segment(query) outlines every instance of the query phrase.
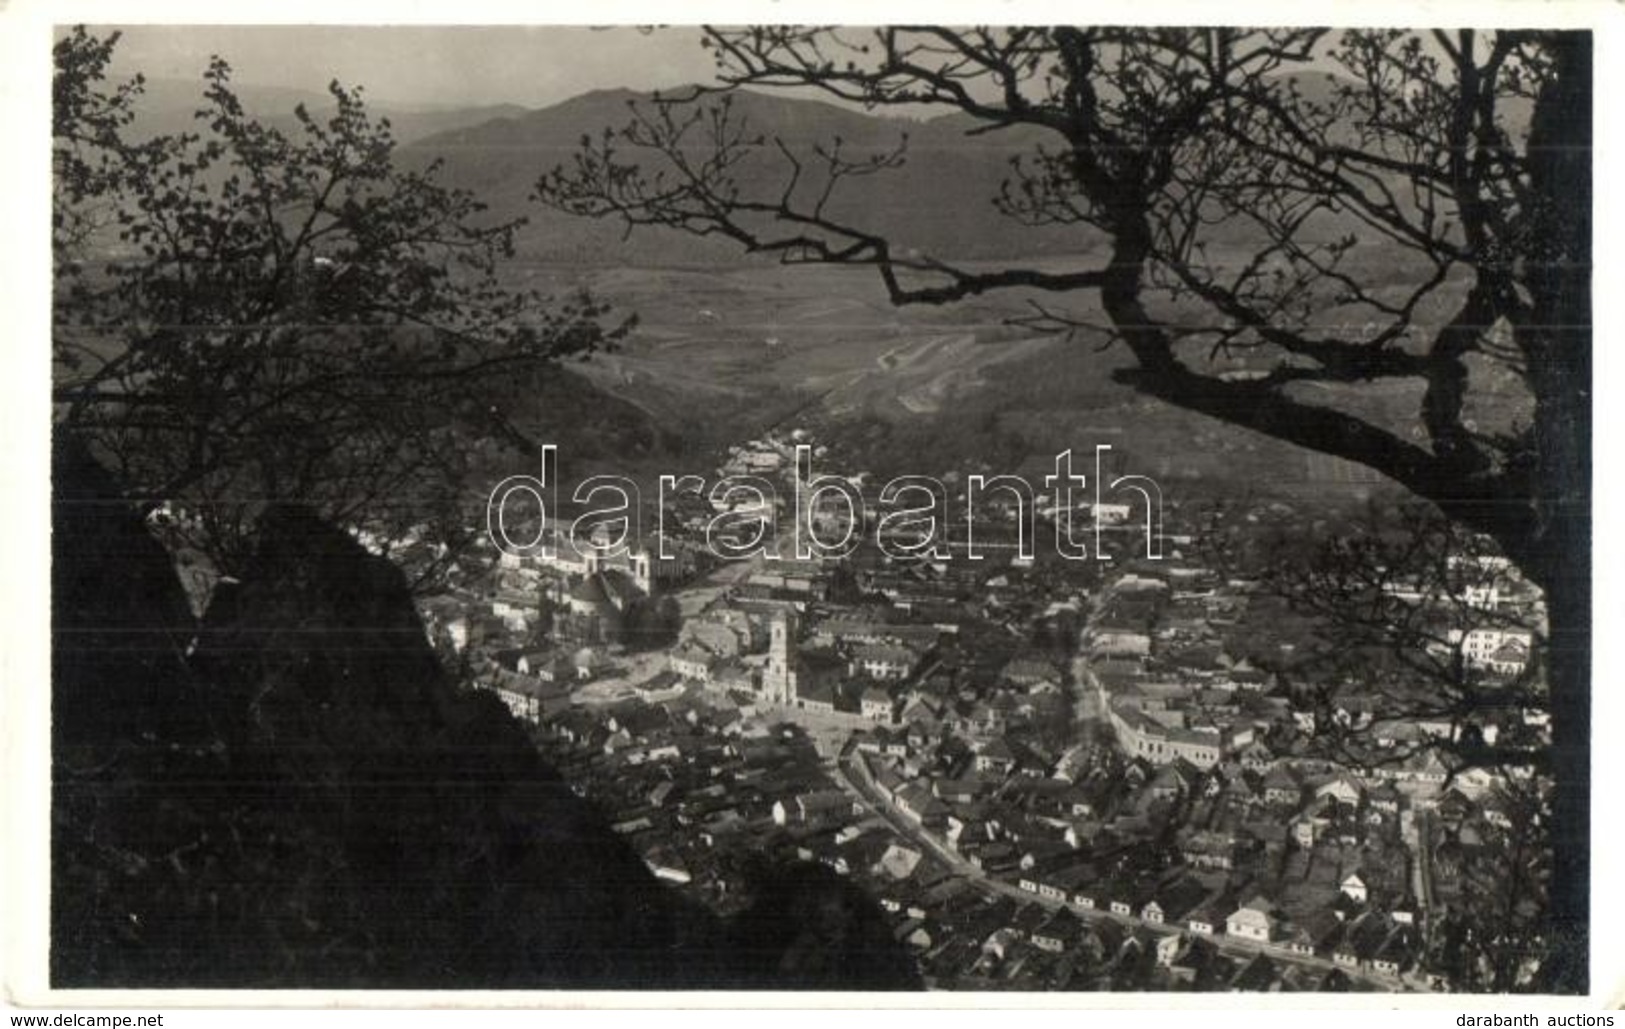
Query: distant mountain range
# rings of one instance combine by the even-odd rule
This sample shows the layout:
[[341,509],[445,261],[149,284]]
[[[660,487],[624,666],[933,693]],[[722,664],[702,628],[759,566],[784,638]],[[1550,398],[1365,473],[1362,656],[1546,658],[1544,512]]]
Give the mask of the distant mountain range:
[[[816,188],[814,148],[840,138],[849,157],[888,151],[909,137],[904,166],[848,185],[836,194],[830,213],[886,232],[897,244],[964,258],[1077,252],[1090,244],[1075,231],[1026,229],[998,216],[991,203],[1015,153],[1030,153],[1041,135],[1025,128],[967,138],[969,119],[954,114],[925,121],[871,115],[822,102],[741,91],[734,95],[734,110],[754,132],[773,134],[808,164],[800,197]],[[628,124],[633,103],[647,104],[652,95],[620,89],[589,92],[541,110],[508,103],[467,107],[412,107],[366,100],[369,115],[388,120],[406,163],[419,166],[437,158],[444,161],[443,181],[473,190],[501,218],[528,217],[531,222],[521,239],[521,256],[541,263],[712,266],[736,264],[742,259],[738,246],[657,230],[640,230],[628,238],[620,222],[583,220],[545,209],[529,200],[539,176],[558,165],[569,163],[585,137]],[[203,105],[201,81],[161,78],[147,80],[132,133],[137,139],[199,130],[195,112]],[[287,132],[298,124],[292,110],[301,103],[319,117],[335,106],[326,92],[277,87],[233,84],[247,114]],[[740,169],[742,183],[749,191],[777,196],[788,174],[782,155],[770,147]]]
[[[1017,156],[1030,156],[1053,136],[1027,126],[969,135],[980,123],[958,112],[922,120],[868,113],[816,100],[739,90],[732,94],[733,112],[753,134],[776,138],[804,165],[795,197],[807,207],[823,183],[817,149],[839,139],[849,159],[889,152],[907,139],[902,166],[842,184],[826,208],[829,216],[883,235],[896,247],[963,261],[1089,253],[1105,245],[1102,236],[1085,226],[1033,228],[1003,217],[993,204]],[[720,267],[739,264],[744,258],[737,244],[655,228],[628,229],[617,219],[594,221],[550,211],[529,199],[541,174],[572,162],[583,141],[629,124],[634,106],[650,111],[652,94],[616,89],[592,91],[539,110],[508,103],[467,107],[404,106],[368,101],[369,114],[389,120],[405,163],[418,166],[441,159],[443,181],[473,190],[497,218],[529,218],[519,246],[521,260],[564,266]],[[148,80],[136,127],[138,136],[196,129],[193,113],[201,104],[201,82],[170,79]],[[284,130],[294,127],[293,107],[301,102],[318,115],[334,106],[326,93],[285,88],[235,86],[248,113]],[[790,164],[771,143],[758,148],[735,170],[742,196],[776,199],[789,181]],[[1299,89],[1310,98],[1325,98],[1331,78],[1322,72],[1296,75]],[[623,145],[620,153],[655,171],[666,164],[658,154],[639,155]],[[1527,120],[1527,104],[1511,106],[1509,117],[1520,129]],[[1223,225],[1215,230],[1221,242],[1229,231]],[[682,96],[692,86],[666,92]]]
[[[1008,319],[1024,300],[1018,293],[983,298],[940,311],[892,309],[873,276],[758,275],[760,263],[735,243],[656,227],[629,230],[619,219],[588,220],[547,209],[531,199],[539,176],[574,159],[584,141],[628,125],[637,104],[648,110],[652,95],[621,89],[589,92],[541,110],[511,105],[412,110],[368,102],[369,113],[391,119],[404,165],[417,168],[439,160],[443,181],[473,191],[494,219],[525,218],[512,279],[549,290],[584,284],[642,320],[624,353],[517,390],[498,404],[512,434],[559,443],[567,425],[572,454],[652,455],[765,424],[802,404],[933,424],[965,414],[968,396],[985,395],[988,418],[1032,407],[1037,382],[1067,386],[1045,409],[1078,409],[1092,425],[1104,408],[1122,414],[1133,400],[1128,390],[1108,387],[1080,402],[1080,390],[1105,378],[1092,362],[1063,377],[1049,347],[1012,361],[1006,347],[980,345],[1009,341]],[[796,199],[810,206],[819,188],[817,148],[839,139],[848,157],[888,152],[908,138],[902,166],[846,183],[827,206],[830,217],[884,236],[899,250],[911,248],[948,260],[1099,267],[1108,241],[1088,226],[1032,228],[1002,216],[992,203],[1018,155],[1032,155],[1048,134],[1025,127],[968,135],[979,123],[959,112],[922,120],[880,115],[809,99],[736,90],[732,110],[753,132],[776,137],[805,167]],[[140,129],[152,133],[188,129],[201,92],[198,83],[149,82]],[[787,160],[775,145],[758,146],[736,171],[741,195],[776,199],[788,182]],[[321,113],[332,99],[313,92],[242,87],[245,109],[273,125],[291,127],[295,103]],[[1361,233],[1362,245],[1352,256],[1379,286],[1410,277],[1403,255],[1375,234]],[[1252,228],[1237,218],[1211,228],[1215,252],[1253,253]],[[1010,436],[1012,446],[1045,449],[1049,436],[1040,426]],[[1299,76],[1304,95],[1323,99],[1331,87],[1325,73]],[[658,170],[666,158],[621,147],[622,156]],[[916,355],[923,359],[889,368],[875,365],[878,355]],[[1528,105],[1508,105],[1515,132],[1527,127]],[[1323,227],[1340,235],[1358,228],[1336,219]],[[1102,321],[1085,295],[1067,300]]]
[[[1041,135],[1024,128],[966,137],[969,120],[956,114],[923,121],[872,115],[817,101],[740,91],[733,94],[733,113],[754,133],[775,135],[805,166],[796,196],[808,204],[822,185],[815,148],[839,139],[848,158],[887,152],[908,139],[902,167],[842,184],[828,207],[830,216],[885,233],[894,245],[966,259],[1077,253],[1098,244],[1093,234],[1073,229],[1031,229],[999,215],[992,203],[1016,153],[1031,153]],[[652,97],[623,89],[587,93],[554,106],[467,124],[417,141],[405,150],[419,160],[443,159],[446,180],[473,190],[500,216],[532,218],[520,247],[527,258],[549,263],[627,263],[654,266],[735,264],[742,258],[738,245],[655,229],[636,229],[629,237],[619,220],[591,221],[551,212],[528,200],[540,175],[558,165],[569,165],[585,137],[599,138],[606,128],[620,129],[632,120],[631,104],[647,104]],[[743,195],[777,198],[789,179],[789,165],[775,146],[760,148],[736,170]],[[645,167],[659,168],[660,158],[650,153]]]
[[[740,90],[731,93],[733,112],[752,132],[782,143],[803,165],[795,196],[806,208],[824,184],[817,149],[838,140],[848,158],[887,153],[907,139],[903,166],[843,183],[825,210],[833,218],[883,235],[894,245],[957,260],[1029,258],[1090,252],[1104,246],[1103,236],[1086,226],[1032,227],[1003,216],[993,204],[1017,157],[1033,157],[1041,146],[1059,143],[1050,132],[1026,126],[970,134],[986,125],[959,111],[923,120],[869,113],[816,100]],[[571,163],[584,140],[630,124],[634,106],[650,111],[652,95],[619,89],[593,91],[541,110],[512,110],[485,120],[445,111],[441,116],[461,123],[413,142],[405,153],[420,160],[443,159],[447,179],[477,192],[499,216],[532,218],[520,248],[527,258],[546,263],[714,266],[740,262],[738,245],[660,229],[627,229],[618,219],[593,222],[548,211],[528,199],[541,173]],[[766,142],[735,170],[741,196],[776,201],[790,179],[790,164],[776,146]],[[1260,231],[1239,221],[1210,228],[1209,243],[1255,246]],[[1308,100],[1325,102],[1337,81],[1325,72],[1301,72],[1290,78]],[[1516,136],[1527,133],[1529,102],[1515,99],[1503,103],[1505,121]],[[620,154],[653,170],[666,166],[659,154],[642,155],[622,144]],[[1323,227],[1328,234],[1363,233],[1353,218],[1338,218]],[[684,96],[693,86],[667,92],[667,96]],[[697,150],[704,142],[703,133],[695,132]]]
[[[471,125],[510,117],[526,112],[527,108],[514,104],[497,104],[466,107],[412,106],[373,102],[362,93],[371,117],[388,119],[398,144],[406,144]],[[199,123],[193,114],[204,104],[202,80],[158,78],[145,80],[142,98],[138,103],[134,134],[139,138],[198,131]],[[335,109],[333,98],[325,92],[232,83],[247,114],[285,131],[297,125],[293,110],[301,103],[318,116]]]
[[[957,260],[990,260],[1087,253],[1105,245],[1101,235],[1084,226],[1033,228],[1003,217],[993,203],[1015,160],[1054,138],[1028,126],[968,135],[980,122],[957,112],[923,120],[869,113],[816,100],[740,90],[731,94],[734,113],[753,133],[776,138],[804,165],[796,197],[807,206],[823,184],[816,149],[839,139],[848,158],[884,153],[907,141],[903,166],[842,184],[826,210],[833,217],[884,235],[895,245]],[[473,190],[491,209],[493,217],[531,219],[520,240],[520,258],[544,264],[720,267],[742,262],[738,245],[655,228],[628,230],[618,219],[591,221],[549,210],[529,199],[540,176],[558,165],[569,165],[585,140],[629,124],[634,105],[650,111],[651,94],[613,89],[592,91],[540,110],[507,103],[464,107],[410,106],[368,100],[369,114],[388,120],[409,166],[442,160],[444,181]],[[140,136],[194,130],[203,87],[197,80],[149,79],[135,129]],[[318,115],[334,107],[325,92],[237,84],[245,111],[283,130],[295,126],[294,107],[301,102]],[[776,198],[789,180],[789,163],[774,145],[763,145],[736,169],[742,196]],[[1295,75],[1299,91],[1314,100],[1327,97],[1332,77],[1318,72]],[[1527,125],[1528,103],[1508,104],[1508,119],[1519,132]],[[652,170],[665,165],[657,154],[636,157]],[[1222,225],[1215,230],[1221,243],[1229,229]],[[666,92],[683,96],[693,86]],[[622,146],[623,158],[637,154]]]

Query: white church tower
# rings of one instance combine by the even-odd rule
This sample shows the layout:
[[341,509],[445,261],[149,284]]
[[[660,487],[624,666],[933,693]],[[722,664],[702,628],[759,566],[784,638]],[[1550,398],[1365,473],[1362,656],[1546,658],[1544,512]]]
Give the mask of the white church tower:
[[796,664],[795,631],[796,625],[794,615],[789,612],[783,612],[775,617],[771,624],[768,660],[762,673],[762,693],[764,701],[788,707],[794,706],[798,696]]

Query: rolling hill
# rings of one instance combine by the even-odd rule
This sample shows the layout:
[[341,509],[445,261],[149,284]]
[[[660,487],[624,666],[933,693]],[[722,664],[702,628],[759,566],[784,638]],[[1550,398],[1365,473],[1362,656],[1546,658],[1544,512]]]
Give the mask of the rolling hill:
[[[883,153],[907,141],[902,167],[846,184],[831,200],[830,215],[886,233],[897,245],[964,259],[1064,254],[1090,247],[1092,236],[1069,229],[1030,229],[1002,217],[991,204],[1016,152],[1030,152],[1037,137],[1030,129],[967,139],[963,120],[949,117],[918,121],[865,114],[821,102],[740,91],[733,96],[733,115],[742,120],[748,135],[771,134],[806,165],[796,196],[808,202],[820,185],[814,148],[839,138],[848,157]],[[570,164],[582,141],[630,123],[632,104],[648,109],[651,96],[626,90],[594,91],[548,108],[461,127],[420,140],[404,149],[408,160],[443,160],[445,180],[479,193],[496,216],[532,218],[519,246],[523,257],[533,261],[638,265],[659,267],[737,265],[743,258],[737,245],[656,229],[638,229],[629,234],[620,222],[583,220],[545,209],[529,200],[538,177],[556,166]],[[777,197],[788,180],[790,166],[774,145],[759,145],[737,170],[745,194]],[[653,171],[661,162],[651,154],[644,165]]]
[[[825,183],[819,149],[838,141],[847,159],[888,153],[906,142],[900,166],[845,182],[831,195],[826,211],[831,218],[886,237],[897,251],[913,249],[950,260],[1037,258],[1084,252],[1101,246],[1101,235],[1088,226],[1029,226],[1003,216],[993,204],[1017,159],[1060,141],[1048,131],[1023,125],[975,134],[983,124],[957,111],[922,120],[860,111],[816,100],[737,89],[728,96],[742,138],[755,143],[733,172],[741,198],[777,201],[791,181],[793,168],[784,151],[802,165],[792,198],[809,208]],[[660,267],[737,265],[747,259],[737,244],[656,228],[628,228],[617,219],[595,221],[565,216],[529,200],[540,175],[558,166],[569,167],[583,142],[630,125],[636,112],[653,113],[656,95],[617,89],[589,92],[545,109],[511,111],[481,122],[457,112],[460,124],[418,139],[403,151],[409,161],[442,160],[447,180],[477,192],[499,217],[532,219],[521,240],[521,257],[532,261]],[[1208,226],[1205,237],[1210,246],[1255,246],[1260,230],[1237,219]],[[1289,76],[1297,91],[1312,102],[1326,102],[1337,80],[1322,71]],[[620,143],[618,156],[653,174],[671,168],[666,157]],[[1514,138],[1527,133],[1528,103],[1508,100],[1502,120]],[[1341,215],[1316,228],[1332,236],[1363,231],[1357,219]],[[710,153],[710,137],[699,125],[688,134],[695,159]],[[667,93],[669,97],[686,96],[694,86]]]
[[[530,199],[539,175],[572,161],[583,140],[625,125],[655,98],[623,89],[587,93],[541,110],[513,106],[404,112],[368,105],[395,125],[403,164],[420,166],[439,161],[443,180],[476,193],[495,219],[526,218],[515,259],[504,272],[513,282],[561,289],[584,286],[640,318],[640,326],[620,353],[598,357],[552,385],[505,399],[501,405],[524,435],[571,442],[574,452],[627,456],[702,449],[792,418],[890,424],[879,449],[909,453],[937,438],[954,437],[989,461],[1021,449],[1049,452],[1076,443],[1078,430],[1106,424],[1132,425],[1159,439],[1150,447],[1163,474],[1209,474],[1213,462],[1180,455],[1183,440],[1210,430],[1219,434],[1205,447],[1214,461],[1255,461],[1296,481],[1302,460],[1229,428],[1167,420],[1108,375],[1122,355],[1092,353],[1105,338],[1091,332],[1071,346],[1010,327],[1028,298],[1012,291],[942,308],[894,308],[867,269],[780,269],[728,242],[660,228],[627,229],[618,219],[587,220],[545,208]],[[830,202],[830,216],[884,235],[895,244],[968,264],[1013,261],[1051,269],[1101,266],[1108,241],[1087,227],[1033,229],[1003,217],[992,204],[1017,154],[1032,154],[1044,133],[1026,127],[970,136],[974,121],[958,113],[925,120],[876,115],[813,100],[739,90],[732,97],[734,112],[752,133],[770,134],[812,169],[817,147],[839,138],[849,156],[888,152],[907,139],[902,166],[846,184]],[[778,147],[763,142],[737,168],[742,194],[777,198],[787,182],[788,164]],[[245,105],[278,125],[298,101],[320,110],[327,99],[317,94],[246,89]],[[182,118],[196,101],[174,82],[149,86],[147,126]],[[1408,273],[1380,244],[1362,244],[1356,259],[1401,283]],[[1245,226],[1216,226],[1215,241],[1237,254],[1249,253]],[[1063,298],[1084,319],[1101,321],[1092,294]],[[1000,431],[968,436],[954,427],[968,418]],[[1311,75],[1300,84],[1308,95],[1325,94],[1325,75]],[[800,180],[798,198],[807,200],[820,185],[810,170]],[[658,170],[663,159],[650,153],[644,166]],[[1381,400],[1403,417],[1407,404]]]
[[[388,120],[397,142],[403,145],[468,126],[510,117],[526,109],[514,104],[438,107],[412,107],[374,102],[363,94],[369,115]],[[146,79],[131,134],[136,139],[200,130],[194,113],[203,103],[203,84],[199,81],[164,78]],[[293,110],[302,103],[319,118],[331,113],[336,105],[328,93],[289,88],[236,83],[232,84],[247,114],[287,133],[298,125]]]

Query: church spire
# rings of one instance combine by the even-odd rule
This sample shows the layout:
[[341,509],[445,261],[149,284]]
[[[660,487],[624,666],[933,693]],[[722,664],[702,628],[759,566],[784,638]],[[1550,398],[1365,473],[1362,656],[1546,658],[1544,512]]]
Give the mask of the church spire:
[[763,696],[768,702],[793,707],[798,695],[796,667],[798,663],[795,644],[796,620],[792,613],[785,611],[775,616],[771,624],[768,660],[763,672]]

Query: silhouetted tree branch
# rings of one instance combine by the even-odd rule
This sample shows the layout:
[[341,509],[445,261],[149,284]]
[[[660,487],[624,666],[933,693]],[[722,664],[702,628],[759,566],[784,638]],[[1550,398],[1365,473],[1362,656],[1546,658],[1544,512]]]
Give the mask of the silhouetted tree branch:
[[[1097,308],[1134,363],[1117,377],[1151,397],[1381,471],[1472,532],[1489,536],[1548,597],[1555,803],[1554,909],[1564,952],[1549,968],[1569,988],[1584,981],[1589,741],[1590,154],[1591,40],[1585,33],[1171,29],[1072,27],[842,29],[776,26],[705,29],[721,86],[655,102],[624,129],[586,140],[575,162],[540,178],[539,200],[569,212],[728,238],[787,261],[874,266],[895,304],[943,304],[997,289],[1054,293],[1025,324],[1074,333]],[[948,109],[967,119],[967,134],[1025,131],[1043,140],[1017,159],[995,203],[1026,226],[1077,226],[1082,245],[1105,238],[1106,262],[1055,276],[1024,268],[962,270],[946,255],[922,255],[828,213],[828,193],[855,176],[838,163],[810,186],[801,160],[733,119],[725,95],[735,89],[810,91],[870,109]],[[740,169],[778,156],[791,159],[783,190],[758,196]]]

